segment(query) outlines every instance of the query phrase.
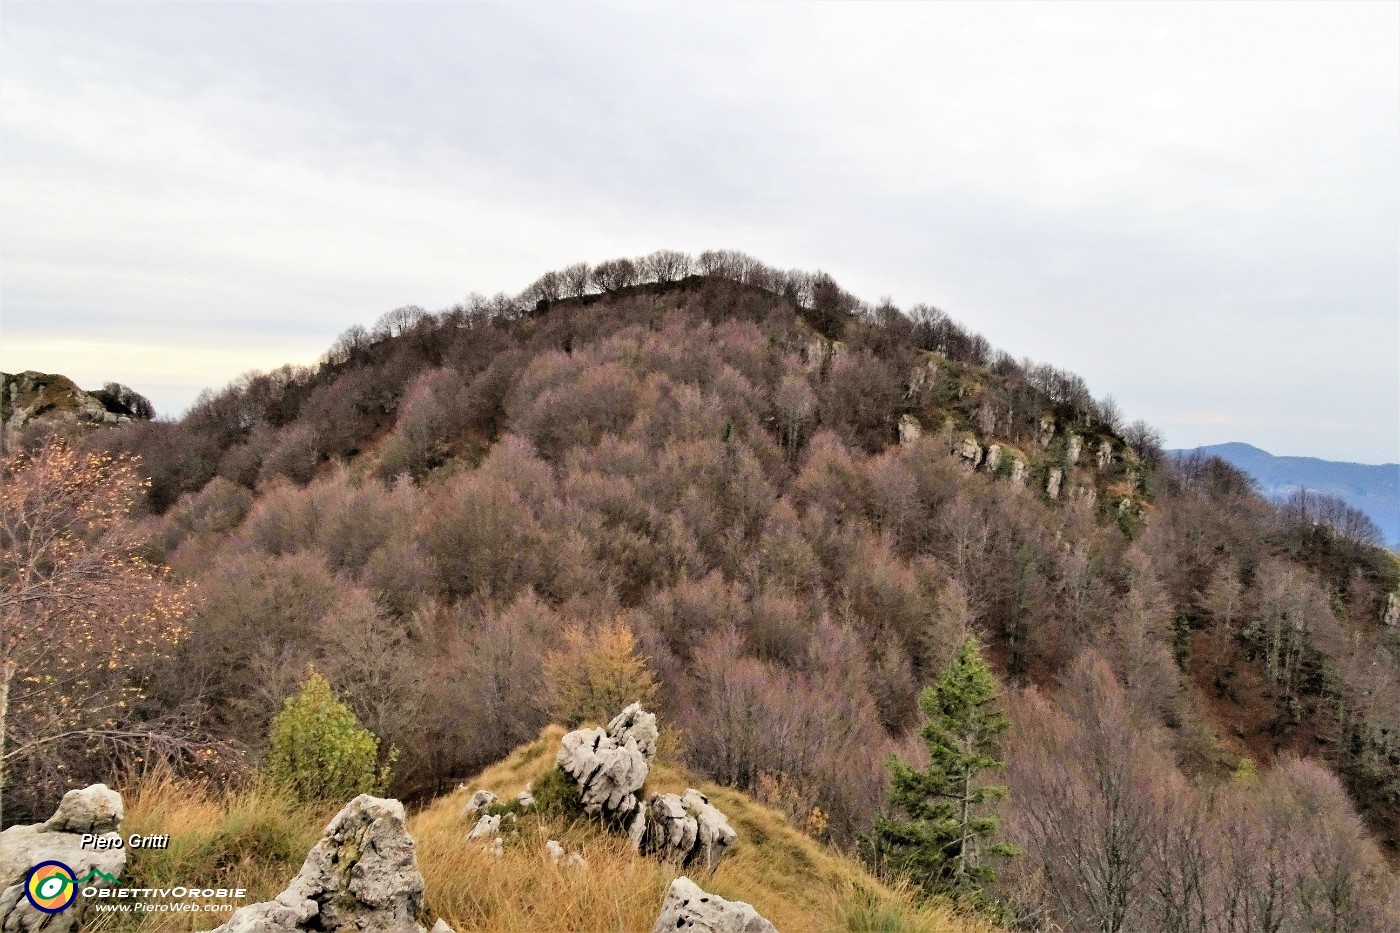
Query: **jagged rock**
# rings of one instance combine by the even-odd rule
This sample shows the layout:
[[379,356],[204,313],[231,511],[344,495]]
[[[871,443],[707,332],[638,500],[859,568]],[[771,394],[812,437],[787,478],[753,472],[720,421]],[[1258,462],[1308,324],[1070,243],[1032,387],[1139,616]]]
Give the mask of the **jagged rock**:
[[985,460],[985,469],[990,472],[995,471],[1000,462],[1002,454],[1002,447],[998,444],[992,444],[987,449]]
[[102,834],[116,830],[124,818],[124,804],[121,795],[104,784],[96,784],[82,789],[69,790],[64,796],[57,810],[43,826],[41,831],[86,834]]
[[1111,441],[1105,440],[1099,444],[1096,456],[1096,464],[1098,469],[1102,472],[1112,465],[1113,461],[1113,447]]
[[712,868],[723,857],[737,836],[724,814],[710,804],[704,795],[692,788],[683,795],[653,794],[645,807],[637,816],[628,830],[634,849],[645,854],[655,854],[684,866],[698,863]]
[[906,388],[905,399],[915,399],[929,389],[937,385],[940,371],[937,361],[929,357],[920,365],[914,368],[906,382]]
[[1068,439],[1065,456],[1066,465],[1072,466],[1078,463],[1083,447],[1083,440],[1078,434],[1071,434]]
[[[417,865],[414,841],[406,830],[404,808],[399,801],[361,794],[348,804],[328,825],[321,839],[308,855],[299,873],[276,899],[239,908],[226,923],[211,933],[282,933],[286,931],[335,931],[372,933],[424,933],[416,919],[423,907],[423,879]],[[440,920],[433,933],[451,930]]]
[[1383,612],[1382,619],[1383,624],[1388,627],[1400,627],[1400,598],[1397,598],[1397,594],[1392,592],[1388,594],[1385,608]]
[[1049,415],[1043,415],[1039,421],[1039,431],[1037,437],[1037,442],[1039,446],[1043,448],[1048,446],[1053,437],[1055,429],[1055,420]]
[[903,446],[908,446],[917,442],[922,435],[922,427],[918,419],[910,414],[904,414],[898,424],[898,441]]
[[1059,497],[1061,486],[1063,479],[1063,471],[1059,468],[1052,468],[1047,479],[1046,492],[1051,499],[1056,499]]
[[46,374],[31,370],[16,374],[0,373],[0,451],[9,450],[19,431],[28,424],[41,420],[57,423],[122,424],[132,420],[128,414],[110,412],[98,397],[81,389],[64,375]]
[[958,456],[966,467],[975,470],[982,458],[982,450],[973,438],[967,437],[961,443],[958,450]]
[[479,789],[473,793],[462,811],[463,820],[474,816],[479,812],[498,802],[498,798],[493,792]]
[[534,806],[535,802],[532,791],[533,781],[525,787],[526,788],[518,793],[516,799],[518,805],[522,808],[529,808]]
[[607,729],[609,735],[622,745],[629,739],[635,742],[648,764],[653,760],[659,735],[655,715],[644,711],[639,703],[632,703],[609,722]]
[[1010,479],[1013,484],[1023,487],[1027,485],[1029,477],[1027,467],[1025,462],[1019,459],[1012,460],[1012,466]]
[[644,784],[655,749],[657,734],[654,715],[642,711],[639,704],[634,703],[612,720],[606,730],[601,728],[576,730],[565,735],[556,758],[559,767],[578,782],[585,811],[590,814],[618,815],[631,813],[640,805],[636,793]]
[[705,892],[686,877],[682,876],[675,879],[669,888],[660,913],[653,927],[653,933],[673,933],[678,930],[700,933],[777,933],[777,929],[746,902],[732,902]]
[[0,931],[24,933],[67,933],[78,928],[86,913],[86,899],[79,895],[74,906],[55,914],[38,911],[29,903],[24,892],[30,869],[44,861],[58,861],[69,867],[80,881],[96,871],[119,880],[126,866],[126,850],[122,848],[99,850],[82,848],[82,834],[93,833],[108,838],[119,838],[115,832],[123,817],[124,810],[121,796],[103,784],[67,793],[54,815],[46,823],[13,826],[0,833]]
[[467,840],[487,839],[499,835],[502,818],[500,815],[483,815],[467,836]]

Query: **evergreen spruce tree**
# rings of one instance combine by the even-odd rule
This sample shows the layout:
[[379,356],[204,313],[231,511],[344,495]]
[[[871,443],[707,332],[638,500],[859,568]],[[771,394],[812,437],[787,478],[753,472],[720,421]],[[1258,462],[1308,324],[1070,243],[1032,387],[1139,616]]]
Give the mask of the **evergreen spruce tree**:
[[930,752],[930,767],[920,772],[894,755],[887,763],[893,775],[889,804],[893,814],[876,816],[876,854],[899,874],[905,875],[931,893],[946,893],[976,899],[983,886],[999,877],[988,859],[1019,854],[1013,846],[990,841],[1000,827],[999,817],[984,810],[986,802],[1005,797],[1007,788],[978,782],[978,775],[1003,764],[997,756],[997,737],[1010,723],[998,705],[998,682],[981,657],[977,641],[969,637],[937,682],[925,688],[918,701],[926,720],[919,731]]

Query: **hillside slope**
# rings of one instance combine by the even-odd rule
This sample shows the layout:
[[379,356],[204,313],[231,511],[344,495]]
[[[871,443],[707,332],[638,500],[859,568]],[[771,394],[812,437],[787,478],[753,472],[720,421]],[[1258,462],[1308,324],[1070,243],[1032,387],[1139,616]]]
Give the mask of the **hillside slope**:
[[[556,816],[525,813],[500,858],[481,843],[465,839],[472,822],[461,815],[470,791],[462,789],[427,803],[410,817],[430,916],[445,918],[458,933],[650,933],[668,884],[682,870],[663,861],[634,854],[625,840],[590,823],[572,823]],[[992,933],[993,927],[939,903],[917,904],[908,892],[883,885],[856,860],[825,847],[791,825],[784,815],[732,790],[698,782],[675,763],[656,766],[647,787],[664,793],[696,786],[727,814],[740,837],[734,851],[714,872],[694,867],[686,873],[714,894],[751,903],[784,933],[864,933],[868,931],[905,931],[909,933]],[[221,797],[201,787],[155,779],[129,790],[125,832],[171,835],[170,849],[132,851],[126,887],[163,887],[193,878],[212,878],[248,889],[250,903],[276,896],[336,808],[295,805],[268,787]],[[552,768],[564,729],[551,725],[532,741],[465,783],[463,788],[492,790],[505,800]],[[170,931],[203,929],[226,918],[140,914],[100,919],[93,931]],[[544,844],[554,838],[586,859],[586,867],[552,863]]]
[[[1005,735],[1000,834],[1023,850],[990,891],[1019,915],[1074,928],[1157,928],[1184,909],[1182,889],[1149,881],[1191,863],[1218,911],[1235,890],[1277,879],[1297,928],[1322,924],[1316,885],[1341,885],[1350,925],[1377,924],[1395,882],[1381,856],[1400,841],[1400,631],[1394,620],[1400,565],[1346,528],[1276,507],[1218,458],[1172,463],[1149,426],[1124,420],[1071,373],[1001,354],[933,308],[862,304],[824,275],[775,271],[739,254],[662,254],[545,274],[521,295],[478,298],[435,314],[407,307],[342,335],[318,366],[252,374],[202,398],[182,421],[128,424],[87,437],[89,447],[137,456],[150,482],[140,509],[147,556],[189,583],[194,604],[169,655],[131,653],[125,673],[142,698],[126,716],[217,745],[231,777],[260,759],[272,715],[315,666],[397,759],[390,793],[413,802],[429,801],[533,738],[549,721],[570,720],[568,672],[591,669],[600,644],[619,647],[677,736],[681,762],[698,777],[752,796],[838,848],[855,845],[887,803],[889,755],[922,762],[918,697],[969,634],[980,638],[1001,679],[1012,725]],[[107,776],[111,761],[86,746],[51,747],[11,768],[6,807],[45,811],[57,777]],[[1078,879],[1077,867],[1130,836],[1134,871]],[[1116,787],[1113,807],[1097,807],[1103,786]]]
[[1195,454],[1222,459],[1249,475],[1259,484],[1259,492],[1272,499],[1281,500],[1302,489],[1338,498],[1367,515],[1378,526],[1384,542],[1394,549],[1400,549],[1400,463],[1369,465],[1307,457],[1277,456],[1246,443],[1226,443],[1195,448],[1168,451],[1178,457]]

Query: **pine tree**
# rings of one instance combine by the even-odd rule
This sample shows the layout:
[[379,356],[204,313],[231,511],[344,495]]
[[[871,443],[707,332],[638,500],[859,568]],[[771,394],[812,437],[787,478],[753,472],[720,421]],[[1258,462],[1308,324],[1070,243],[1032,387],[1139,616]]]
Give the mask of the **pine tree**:
[[1020,854],[1013,846],[990,841],[1001,826],[998,816],[984,811],[986,802],[1005,797],[1007,788],[978,782],[980,773],[1003,765],[997,754],[997,737],[1010,723],[998,705],[998,682],[981,657],[977,640],[968,638],[937,682],[925,688],[918,701],[926,720],[919,731],[932,759],[928,768],[920,772],[894,755],[887,763],[893,775],[889,804],[895,814],[876,817],[876,851],[885,863],[929,892],[973,896],[999,875],[987,858]]

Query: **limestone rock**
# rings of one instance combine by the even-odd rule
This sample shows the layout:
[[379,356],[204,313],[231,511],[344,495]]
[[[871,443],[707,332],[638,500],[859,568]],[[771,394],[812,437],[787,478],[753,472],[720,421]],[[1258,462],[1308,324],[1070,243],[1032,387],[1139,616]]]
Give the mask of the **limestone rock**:
[[1047,479],[1046,492],[1051,499],[1057,499],[1059,496],[1063,479],[1063,470],[1059,468],[1052,468]]
[[1039,430],[1037,436],[1037,442],[1039,446],[1043,448],[1048,446],[1053,437],[1055,429],[1055,422],[1052,416],[1048,415],[1043,415],[1039,421]]
[[[308,855],[299,873],[275,900],[242,907],[212,933],[280,933],[294,931],[360,931],[378,933],[424,933],[416,920],[423,907],[423,879],[417,865],[414,841],[406,830],[404,808],[399,801],[362,794],[349,803],[328,825],[321,839]],[[435,933],[451,928],[440,922],[434,928]]]
[[463,819],[471,818],[481,811],[496,803],[498,799],[495,794],[487,790],[479,790],[473,793],[462,811]]
[[1113,462],[1113,447],[1111,441],[1105,440],[1099,444],[1096,456],[1096,463],[1097,467],[1101,472],[1109,468]]
[[1083,440],[1078,434],[1071,434],[1068,439],[1065,456],[1066,465],[1072,466],[1078,463],[1083,447]]
[[900,419],[898,426],[898,439],[901,446],[909,446],[917,442],[922,435],[922,427],[918,419],[910,414],[905,414]]
[[964,466],[975,470],[982,458],[982,450],[973,437],[967,437],[961,443],[958,449],[958,455]]
[[622,815],[632,813],[640,804],[636,794],[644,784],[655,749],[658,734],[654,715],[641,710],[640,704],[634,703],[612,720],[606,730],[601,728],[576,730],[565,735],[556,758],[557,765],[579,784],[584,810],[590,814]]
[[31,868],[45,861],[58,861],[71,868],[80,881],[95,871],[120,879],[126,867],[126,849],[95,850],[82,848],[82,833],[95,833],[112,838],[123,814],[123,803],[119,794],[100,784],[66,794],[58,810],[45,824],[11,826],[0,834],[0,930],[24,933],[65,933],[79,928],[87,913],[86,899],[80,896],[74,906],[59,913],[49,914],[36,910],[24,896],[25,885]]
[[653,933],[673,933],[678,930],[700,933],[777,933],[776,928],[759,914],[752,906],[744,902],[732,902],[705,892],[686,877],[681,875],[672,882],[653,928]]
[[467,836],[468,840],[488,839],[495,836],[499,836],[502,819],[500,815],[483,815]]
[[1389,627],[1400,627],[1400,600],[1395,592],[1387,595],[1387,601],[1383,612],[1382,619],[1383,624]]
[[1012,467],[1010,479],[1013,484],[1024,487],[1028,482],[1028,470],[1025,462],[1019,459],[1012,460]]
[[1000,444],[991,444],[987,449],[985,460],[985,467],[988,472],[995,471],[1000,462],[1002,454],[1002,448]]
[[534,806],[535,802],[532,791],[533,781],[525,787],[526,788],[518,793],[516,799],[518,805],[522,808],[529,808]]
[[100,834],[115,831],[124,818],[124,804],[121,795],[104,784],[95,784],[86,788],[71,790],[65,794],[57,810],[43,826],[42,832],[85,833]]
[[696,864],[712,867],[721,860],[737,836],[724,814],[710,804],[704,795],[692,788],[683,795],[655,794],[650,797],[645,808],[634,820],[628,832],[634,847],[640,853],[658,855],[684,866]]
[[586,868],[588,864],[579,852],[569,853],[564,846],[555,840],[551,839],[546,842],[546,848],[549,853],[552,864],[557,866],[562,865],[569,867]]
[[649,764],[654,758],[659,735],[655,715],[644,711],[639,703],[634,702],[628,706],[608,723],[608,734],[621,744],[630,739],[634,742]]
[[940,371],[937,361],[933,358],[929,358],[913,369],[906,381],[905,399],[914,399],[920,396],[937,385]]

